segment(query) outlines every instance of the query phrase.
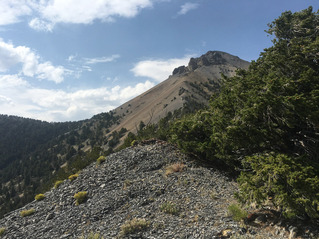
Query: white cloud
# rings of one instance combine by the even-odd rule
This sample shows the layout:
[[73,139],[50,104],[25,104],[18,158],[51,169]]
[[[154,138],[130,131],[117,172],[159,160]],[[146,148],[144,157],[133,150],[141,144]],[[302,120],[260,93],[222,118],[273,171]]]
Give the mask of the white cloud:
[[6,25],[16,23],[20,21],[20,17],[27,15],[29,15],[32,13],[32,9],[30,7],[27,3],[27,0],[1,0],[0,3],[0,25]]
[[11,88],[14,87],[27,86],[29,85],[28,82],[22,79],[17,75],[0,75],[0,85],[1,89]]
[[184,15],[189,12],[189,11],[194,10],[199,7],[199,4],[195,3],[190,3],[188,2],[184,4],[181,7],[180,12],[179,10],[178,15]]
[[79,90],[70,92],[63,90],[57,90],[38,88],[33,87],[20,77],[16,75],[0,75],[0,114],[18,115],[31,118],[49,121],[70,121],[89,118],[96,114],[103,112],[108,112],[121,104],[142,93],[154,86],[154,82],[146,81],[143,83],[139,83],[134,86],[123,87],[117,86],[111,88],[103,87],[92,89]]
[[186,56],[182,58],[176,58],[164,60],[160,59],[161,60],[147,60],[138,62],[131,71],[133,72],[135,76],[139,76],[146,77],[153,79],[159,82],[166,80],[171,73],[173,72],[174,68],[184,65],[187,65],[191,56]]
[[106,20],[106,21],[115,16],[126,17],[134,17],[138,13],[140,9],[152,6],[152,4],[150,0],[104,0],[97,1],[77,0],[53,0],[48,3],[41,11],[44,18],[50,20],[51,22],[78,23],[83,23],[85,24],[92,23],[95,19]]
[[148,7],[152,7],[153,3],[152,2],[157,0],[101,0],[97,1],[79,0],[43,0],[39,2],[34,1],[29,4],[32,8],[39,16],[34,18],[29,22],[29,26],[37,30],[52,31],[55,24],[60,23],[83,24],[91,24],[96,20],[107,21],[109,22],[114,21],[114,17],[123,17],[128,18],[136,16],[141,10]]
[[161,1],[159,0],[100,0],[96,1],[80,0],[0,0],[0,25],[6,25],[16,23],[23,20],[27,16],[32,16],[32,18],[29,22],[29,26],[35,30],[44,31],[52,31],[55,24],[60,23],[83,24],[90,24],[97,20],[111,22],[117,17],[129,18],[134,17],[143,9],[152,7],[154,2]]
[[46,79],[50,81],[54,81],[56,83],[60,83],[64,80],[63,76],[65,73],[65,69],[61,66],[57,67],[51,66],[53,65],[49,62],[44,62],[46,63],[38,64],[37,70],[38,78],[41,79]]
[[47,62],[40,63],[40,56],[39,56],[29,48],[25,46],[19,46],[15,47],[13,44],[4,42],[0,37],[0,72],[7,72],[14,67],[18,67],[22,66],[19,73],[29,77],[35,77],[42,80],[44,79],[58,83],[62,82],[64,79],[64,75],[68,72],[65,68],[61,66],[53,66],[51,62],[47,61]]
[[84,58],[84,63],[87,64],[93,64],[102,63],[111,62],[115,60],[121,56],[119,55],[113,55],[110,57],[106,57],[90,58]]
[[52,31],[54,27],[54,23],[37,18],[33,18],[29,23],[29,26],[34,29],[39,31],[52,32]]
[[5,96],[0,95],[0,105],[11,105],[12,107],[13,103],[12,100],[9,98]]

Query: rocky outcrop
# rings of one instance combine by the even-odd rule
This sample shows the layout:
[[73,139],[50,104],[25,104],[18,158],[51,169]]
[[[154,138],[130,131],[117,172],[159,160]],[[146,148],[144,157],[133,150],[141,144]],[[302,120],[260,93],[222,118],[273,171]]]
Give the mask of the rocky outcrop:
[[187,67],[183,66],[174,69],[173,74],[173,75],[178,74],[182,74],[186,72],[190,72],[194,71],[199,68],[205,66],[221,65],[221,66],[225,65],[234,67],[239,68],[247,69],[248,65],[249,67],[249,62],[247,62],[243,60],[236,56],[231,55],[227,53],[219,51],[208,51],[207,53],[197,58],[191,58],[189,62]]
[[173,75],[180,74],[182,74],[188,72],[188,68],[185,67],[185,66],[181,66],[179,67],[174,69],[173,71]]
[[[263,236],[258,238],[286,238],[287,232],[280,230],[276,235],[269,231],[265,231],[248,228],[243,228],[240,223],[233,221],[229,215],[227,209],[230,204],[234,202],[233,194],[237,191],[237,184],[226,176],[214,169],[197,165],[193,159],[180,153],[174,146],[164,142],[153,140],[128,148],[108,156],[105,162],[101,164],[95,163],[84,169],[74,181],[66,180],[57,188],[45,193],[45,199],[41,201],[34,201],[22,208],[12,212],[0,220],[0,228],[6,229],[1,238],[22,238],[26,239],[41,238],[77,238],[87,235],[92,232],[98,233],[105,238],[225,238],[235,234],[245,234],[245,238],[255,238],[255,234]],[[81,191],[87,191],[87,201],[77,206],[73,195]],[[134,231],[123,227],[126,222],[131,222],[130,226],[137,222],[145,223]],[[22,218],[20,211],[34,209],[34,214]]]

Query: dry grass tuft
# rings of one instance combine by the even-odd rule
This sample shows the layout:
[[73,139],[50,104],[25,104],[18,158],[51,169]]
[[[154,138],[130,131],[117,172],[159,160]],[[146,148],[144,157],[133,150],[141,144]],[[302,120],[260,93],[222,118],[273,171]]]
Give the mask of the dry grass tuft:
[[32,208],[28,210],[24,210],[20,212],[20,215],[23,217],[29,216],[35,213],[35,209]]
[[45,195],[43,194],[37,194],[35,197],[36,202],[37,201],[40,201],[44,199],[45,197]]
[[177,163],[170,165],[167,167],[166,166],[165,175],[168,176],[168,175],[176,172],[180,172],[184,170],[183,169],[186,167],[185,164],[181,163]]
[[82,191],[77,193],[76,194],[75,192],[74,197],[76,200],[75,204],[78,205],[82,204],[83,203],[87,200],[87,193],[86,191]]
[[104,156],[100,156],[97,160],[97,164],[99,165],[106,161],[106,157]]
[[59,185],[63,183],[63,180],[59,180],[55,182],[54,187],[55,189],[59,187]]
[[71,175],[67,178],[71,181],[73,181],[80,175],[76,174],[72,174],[74,175]]
[[139,231],[145,230],[149,225],[150,223],[145,220],[147,219],[143,219],[133,218],[132,220],[128,221],[124,224],[121,227],[121,233],[122,235],[126,235],[138,232]]
[[0,236],[3,235],[6,229],[7,228],[2,227],[1,229],[0,227]]

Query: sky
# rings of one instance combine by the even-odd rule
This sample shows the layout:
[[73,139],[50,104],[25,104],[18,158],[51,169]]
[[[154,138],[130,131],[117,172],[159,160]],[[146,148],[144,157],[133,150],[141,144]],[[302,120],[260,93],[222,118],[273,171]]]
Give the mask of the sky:
[[110,111],[168,78],[175,68],[182,65],[187,65],[191,57],[198,57],[210,50],[224,51],[248,61],[256,60],[264,49],[272,45],[271,38],[265,32],[267,25],[286,11],[296,12],[312,6],[316,12],[319,8],[319,0],[162,0],[0,0],[0,114],[13,115],[52,122],[76,121],[90,118],[96,114]]

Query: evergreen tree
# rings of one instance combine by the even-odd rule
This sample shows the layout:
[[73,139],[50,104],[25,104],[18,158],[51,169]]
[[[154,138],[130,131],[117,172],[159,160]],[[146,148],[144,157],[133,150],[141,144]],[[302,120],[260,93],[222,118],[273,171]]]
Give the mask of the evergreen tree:
[[[271,196],[275,196],[274,204],[283,207],[284,211],[301,215],[305,214],[311,217],[319,217],[317,205],[319,201],[318,186],[319,180],[319,15],[310,8],[297,13],[285,12],[269,25],[268,33],[274,35],[273,46],[267,49],[262,53],[257,61],[252,62],[248,70],[239,70],[236,76],[230,78],[224,77],[221,91],[211,98],[210,108],[178,122],[173,127],[172,139],[184,149],[221,165],[239,169],[244,167],[244,171],[241,175],[239,180],[242,192],[238,195],[242,201],[251,202],[256,202],[260,205]],[[267,175],[273,173],[275,180],[270,180]]]

